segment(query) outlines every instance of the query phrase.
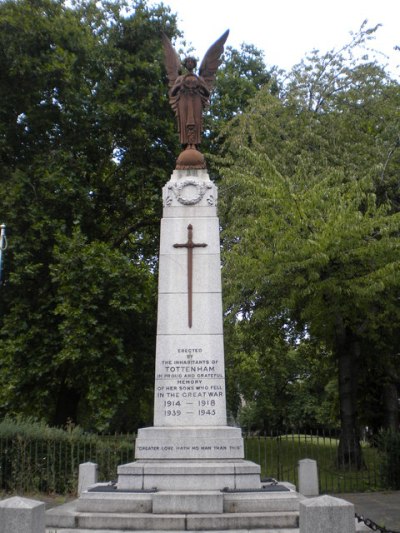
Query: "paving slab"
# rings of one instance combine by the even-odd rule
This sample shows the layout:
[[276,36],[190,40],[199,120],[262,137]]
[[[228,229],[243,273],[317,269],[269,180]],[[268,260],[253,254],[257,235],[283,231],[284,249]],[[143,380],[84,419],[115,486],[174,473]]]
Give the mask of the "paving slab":
[[334,494],[333,496],[346,500],[354,504],[356,513],[361,515],[375,522],[379,525],[400,533],[400,491],[389,491],[387,492],[374,492],[356,493]]

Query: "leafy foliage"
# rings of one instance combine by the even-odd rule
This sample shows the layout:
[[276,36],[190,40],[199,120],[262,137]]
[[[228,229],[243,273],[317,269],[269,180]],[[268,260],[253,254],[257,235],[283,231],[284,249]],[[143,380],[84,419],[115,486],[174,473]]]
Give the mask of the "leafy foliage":
[[277,94],[278,86],[276,79],[276,67],[268,68],[264,60],[263,52],[252,45],[243,43],[239,50],[227,45],[222,64],[217,71],[215,89],[211,96],[210,108],[205,120],[205,138],[201,148],[206,152],[210,170],[215,179],[219,179],[218,161],[221,154],[226,124],[234,117],[242,114],[247,109],[249,104],[258,91],[267,86],[272,94]]
[[69,417],[86,427],[131,429],[151,420],[151,394],[154,354],[156,287],[155,279],[160,209],[159,191],[173,165],[173,153],[176,143],[163,78],[160,32],[176,33],[175,20],[165,7],[148,8],[145,1],[134,2],[129,17],[122,16],[123,6],[106,2],[78,1],[72,7],[60,0],[17,1],[8,0],[0,4],[1,66],[0,157],[4,193],[0,200],[2,216],[8,227],[9,245],[5,267],[7,282],[1,289],[0,319],[1,411],[39,415],[53,424],[64,424]]
[[[232,121],[226,133],[223,202],[225,285],[227,317],[240,330],[251,332],[249,345],[245,352],[251,361],[256,353],[253,394],[259,393],[257,372],[269,375],[268,364],[275,368],[271,338],[279,339],[281,358],[299,350],[303,343],[311,341],[318,351],[323,347],[334,356],[332,363],[338,367],[341,427],[349,445],[357,433],[357,378],[364,363],[380,365],[369,358],[374,346],[384,360],[395,357],[395,343],[389,345],[399,327],[398,294],[399,243],[398,176],[400,153],[398,146],[398,84],[387,76],[383,68],[373,61],[356,57],[355,50],[369,40],[375,30],[363,27],[348,46],[321,56],[316,52],[306,61],[295,67],[278,98],[272,95],[268,87],[261,90],[244,113]],[[272,387],[266,387],[272,400],[278,381]],[[242,387],[240,393],[249,398]],[[266,353],[267,365],[261,356]]]

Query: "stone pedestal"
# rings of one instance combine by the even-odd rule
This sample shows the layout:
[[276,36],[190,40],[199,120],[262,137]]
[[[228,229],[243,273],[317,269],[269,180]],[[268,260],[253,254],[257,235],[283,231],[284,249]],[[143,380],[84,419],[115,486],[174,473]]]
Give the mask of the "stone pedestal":
[[0,533],[45,533],[45,503],[17,496],[1,501],[0,502]]
[[244,457],[243,441],[240,429],[226,426],[196,427],[190,426],[186,427],[150,427],[139,430],[135,451],[135,457],[142,460],[151,459],[193,460],[202,459],[232,459],[236,460]]
[[326,495],[320,497],[303,500],[300,504],[300,533],[355,533],[356,530],[354,514],[354,505],[344,500]]

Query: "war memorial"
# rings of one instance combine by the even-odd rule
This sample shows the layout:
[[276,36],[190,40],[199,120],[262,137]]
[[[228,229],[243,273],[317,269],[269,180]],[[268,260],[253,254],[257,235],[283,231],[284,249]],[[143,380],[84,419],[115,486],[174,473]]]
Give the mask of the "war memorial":
[[[286,533],[300,531],[304,533],[349,533],[354,530],[354,505],[327,496],[306,500],[290,483],[261,481],[260,466],[244,459],[244,447],[240,428],[227,426],[219,223],[217,213],[218,190],[208,174],[204,158],[199,149],[201,140],[203,111],[208,102],[228,31],[210,47],[196,75],[196,61],[190,57],[184,60],[185,71],[181,74],[181,61],[167,37],[163,36],[166,68],[170,86],[170,103],[175,113],[182,150],[177,159],[176,167],[162,191],[163,213],[160,242],[157,333],[154,399],[154,426],[139,429],[135,444],[135,462],[118,466],[117,481],[96,483],[81,492],[77,500],[49,510],[46,514],[46,531],[54,533],[113,533],[149,531],[255,531]],[[10,516],[12,505],[25,506],[23,500],[5,505],[1,511],[5,517]],[[41,525],[34,526],[29,532],[41,533]]]

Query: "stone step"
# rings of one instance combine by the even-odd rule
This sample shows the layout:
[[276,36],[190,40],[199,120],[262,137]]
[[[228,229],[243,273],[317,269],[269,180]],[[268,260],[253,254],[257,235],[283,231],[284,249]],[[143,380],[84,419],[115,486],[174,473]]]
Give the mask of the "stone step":
[[76,501],[76,511],[90,513],[97,512],[106,513],[188,514],[192,513],[197,514],[241,513],[298,511],[302,496],[294,492],[241,492],[233,493],[217,491],[165,491],[151,494],[143,494],[116,492],[86,492],[82,494],[80,499]]
[[297,512],[287,512],[283,513],[273,512],[264,512],[260,513],[228,513],[220,515],[187,515],[186,520],[186,529],[199,531],[210,530],[218,531],[226,529],[248,529],[289,528],[298,527],[299,516]]
[[278,492],[239,492],[237,493],[225,493],[223,509],[224,513],[244,513],[267,512],[282,512],[299,511],[299,502],[304,498],[300,494],[293,492],[288,492],[284,493]]
[[198,514],[205,513],[210,514],[223,513],[224,501],[224,493],[213,491],[198,491],[194,492],[188,491],[183,492],[175,491],[166,491],[150,494],[89,492],[83,493],[80,499],[76,501],[76,511],[86,513],[124,513],[183,514],[194,513]]
[[[83,529],[47,528],[45,533],[177,533],[177,531],[170,531],[162,530],[164,531],[132,530],[115,530],[95,529],[97,530],[89,529]],[[281,528],[277,529],[273,528],[274,529],[255,529],[251,530],[251,533],[299,533],[299,528]],[[238,533],[249,533],[249,530],[245,529],[239,530],[222,530],[217,533]],[[371,531],[371,529],[366,526],[362,526],[356,523],[356,531],[359,532]],[[198,531],[184,531],[183,533],[199,533]],[[215,531],[202,531],[201,533],[215,533]]]
[[[45,533],[180,533],[175,530],[174,531],[160,530],[149,531],[149,530],[125,530],[95,529],[76,529],[56,528],[58,529],[47,528]],[[264,529],[252,529],[250,533],[299,533],[299,528],[278,528],[268,529],[262,528]],[[218,533],[233,533],[249,533],[249,529],[242,529],[238,530],[219,530]],[[199,533],[199,531],[193,531],[185,530],[181,533]],[[215,531],[203,531],[200,533],[215,533]]]
[[226,487],[230,489],[261,489],[260,474],[260,466],[250,461],[239,459],[227,461],[218,460],[196,461],[191,460],[149,461],[137,461],[118,466],[118,490],[149,490],[156,488],[160,491],[190,491],[221,490]]
[[142,513],[138,514],[126,513],[74,513],[70,518],[70,522],[57,523],[57,520],[51,520],[47,515],[47,524],[49,530],[53,526],[57,532],[59,527],[95,530],[161,531],[186,531],[190,530],[197,531],[212,531],[250,529],[294,528],[298,526],[298,512],[264,512],[262,513],[238,513],[216,514],[174,514],[148,514]]
[[[45,533],[178,533],[175,529],[174,531],[162,530],[156,530],[152,531],[146,530],[137,530],[95,529],[81,529],[59,528],[47,528]],[[252,529],[251,533],[295,533],[299,533],[299,527],[287,528]],[[219,530],[218,533],[250,533],[247,529],[241,529],[235,530],[229,529],[231,530]],[[356,532],[372,531],[367,526],[360,524],[356,521]],[[192,531],[186,530],[181,533],[199,533],[199,531]],[[205,530],[200,533],[217,533],[214,531],[205,531]]]

